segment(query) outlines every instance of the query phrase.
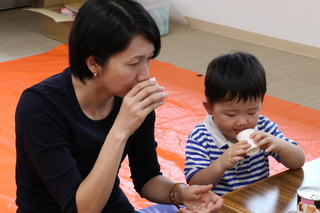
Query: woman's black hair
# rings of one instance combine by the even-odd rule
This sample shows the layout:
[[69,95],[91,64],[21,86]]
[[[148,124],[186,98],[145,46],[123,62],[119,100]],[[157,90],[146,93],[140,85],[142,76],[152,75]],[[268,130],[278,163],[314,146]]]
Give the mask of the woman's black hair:
[[100,66],[104,66],[108,61],[110,57],[126,49],[135,36],[140,35],[149,41],[154,44],[154,51],[153,58],[159,54],[161,46],[161,38],[159,30],[156,24],[148,12],[139,3],[134,0],[87,0],[79,10],[72,27],[69,39],[69,61],[72,74],[83,82],[84,80],[93,78],[93,74],[88,68],[86,64],[86,58],[93,55],[96,61]]
[[253,99],[255,100],[259,98],[263,99],[267,89],[266,76],[263,66],[255,56],[251,54],[243,52],[234,52],[236,53],[224,54],[212,60],[208,66],[205,78],[205,95],[209,103],[213,105],[215,103],[221,101],[247,101]]

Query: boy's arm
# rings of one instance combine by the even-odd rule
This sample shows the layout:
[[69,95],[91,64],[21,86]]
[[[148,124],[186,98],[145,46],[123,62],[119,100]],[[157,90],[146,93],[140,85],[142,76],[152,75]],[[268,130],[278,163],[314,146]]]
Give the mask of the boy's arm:
[[244,157],[247,153],[250,146],[247,141],[241,141],[228,148],[220,157],[213,161],[210,165],[205,168],[200,170],[193,175],[187,183],[191,185],[196,184],[211,184],[215,187],[221,179],[226,171],[226,170],[230,169],[234,167],[238,161],[244,160]]
[[252,134],[251,136],[259,145],[259,147],[265,149],[265,152],[271,152],[276,153],[280,157],[279,160],[283,165],[290,169],[296,169],[300,168],[304,165],[305,161],[305,156],[303,151],[293,140],[286,138],[282,132],[278,129],[278,125],[270,120],[264,116],[259,116],[259,122],[260,126],[258,131]]
[[189,185],[203,185],[212,184],[214,188],[216,186],[223,176],[226,170],[223,168],[222,167],[220,162],[222,157],[221,155],[217,160],[213,161],[209,166],[195,173],[188,182]]
[[254,139],[258,144],[257,144],[260,148],[265,149],[265,152],[268,153],[270,152],[277,153],[280,158],[279,157],[279,162],[280,162],[285,166],[290,169],[296,169],[300,168],[304,165],[305,161],[305,156],[303,150],[297,145],[292,142],[287,141],[282,138],[274,136],[269,133],[258,131],[251,134],[250,138]]
[[277,140],[278,148],[279,149],[274,151],[279,155],[280,159],[278,160],[285,166],[290,169],[296,169],[300,168],[304,165],[305,161],[305,155],[303,151],[299,146],[288,142],[280,138],[275,137],[275,140]]

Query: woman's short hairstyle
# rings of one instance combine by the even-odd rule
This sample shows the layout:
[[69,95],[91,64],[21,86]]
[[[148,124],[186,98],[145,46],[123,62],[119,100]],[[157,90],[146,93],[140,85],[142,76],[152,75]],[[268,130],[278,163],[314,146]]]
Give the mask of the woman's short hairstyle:
[[152,43],[153,43],[155,48],[153,58],[158,55],[161,47],[161,38],[159,30],[156,24],[148,12],[139,3],[134,0],[87,0],[79,10],[75,19],[69,38],[69,61],[72,73],[75,77],[79,78],[83,83],[85,79],[90,79],[93,77],[93,73],[89,70],[86,64],[86,58],[93,55],[96,61],[100,66],[104,66],[108,61],[111,56],[123,51],[127,48],[134,37],[140,35]]
[[267,89],[266,76],[264,68],[257,58],[251,54],[243,52],[234,52],[236,53],[224,54],[213,59],[208,65],[205,78],[205,95],[209,103],[213,105],[214,103],[222,101],[246,101],[254,99],[255,100],[261,98],[262,102]]

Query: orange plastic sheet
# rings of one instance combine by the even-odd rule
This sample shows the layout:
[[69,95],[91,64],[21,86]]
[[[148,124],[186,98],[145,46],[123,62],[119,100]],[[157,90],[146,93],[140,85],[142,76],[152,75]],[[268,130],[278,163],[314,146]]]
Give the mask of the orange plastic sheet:
[[[186,181],[183,174],[184,156],[184,151],[186,139],[189,133],[195,125],[204,120],[205,112],[201,103],[204,97],[204,88],[203,84],[204,76],[198,76],[198,74],[172,65],[154,60],[151,64],[150,72],[152,77],[156,77],[159,85],[164,86],[169,96],[166,100],[166,104],[156,110],[157,117],[156,124],[156,138],[159,144],[157,151],[164,175],[172,180],[181,182]],[[46,53],[6,62],[0,63],[0,175],[0,212],[4,213],[15,212],[16,208],[15,201],[15,191],[16,189],[14,177],[15,173],[15,146],[14,123],[14,114],[16,105],[22,91],[26,88],[52,75],[62,71],[68,64],[68,49],[66,44],[63,44]],[[270,96],[266,96],[262,110],[262,114],[267,116],[277,123],[279,127],[285,134],[288,137],[296,140],[305,152],[307,161],[320,157],[320,112],[303,106],[278,99]],[[152,205],[152,203],[143,199],[134,191],[132,183],[129,177],[130,173],[126,160],[122,166],[120,173],[122,187],[132,203],[138,209]],[[273,175],[286,169],[276,162],[271,160],[271,174]]]

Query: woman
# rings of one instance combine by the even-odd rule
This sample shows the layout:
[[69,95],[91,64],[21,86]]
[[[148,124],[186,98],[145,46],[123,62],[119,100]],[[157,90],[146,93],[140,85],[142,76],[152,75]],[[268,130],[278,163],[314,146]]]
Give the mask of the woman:
[[221,207],[223,200],[209,190],[213,186],[188,186],[184,184],[175,184],[162,175],[157,159],[154,135],[155,109],[163,104],[167,95],[154,79],[149,79],[149,61],[157,56],[160,50],[160,33],[155,23],[145,9],[134,0],[89,0],[80,8],[72,28],[69,41],[69,56],[70,66],[61,73],[51,77],[24,91],[19,101],[16,111],[16,140],[17,158],[16,173],[18,213],[33,212],[113,212],[129,213],[136,212],[120,188],[118,173],[121,162],[128,156],[133,181],[136,191],[143,197],[157,203],[166,203],[183,204],[187,207],[180,212],[213,212]]

